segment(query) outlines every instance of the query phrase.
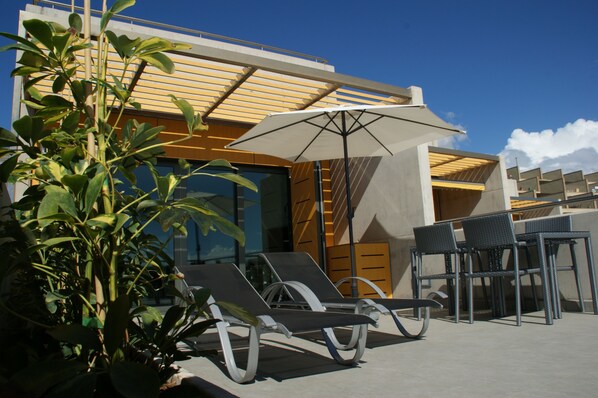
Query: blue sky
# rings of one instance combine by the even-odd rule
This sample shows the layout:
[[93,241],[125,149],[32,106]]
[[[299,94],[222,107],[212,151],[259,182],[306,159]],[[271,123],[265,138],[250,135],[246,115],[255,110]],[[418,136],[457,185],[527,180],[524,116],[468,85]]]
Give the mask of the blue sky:
[[[338,72],[404,87],[415,85],[423,88],[424,100],[432,110],[448,121],[469,131],[467,139],[452,144],[462,150],[494,154],[502,153],[510,166],[515,158],[524,169],[533,167],[598,170],[598,22],[598,0],[475,0],[315,1],[287,2],[278,0],[205,2],[194,0],[138,0],[136,6],[127,10],[124,14],[280,47],[327,58]],[[6,128],[10,122],[10,100],[12,85],[9,74],[14,64],[14,53],[1,53],[0,58],[0,86],[5,95],[0,98],[0,124]],[[28,1],[12,0],[3,2],[3,11],[0,15],[0,29],[15,33],[17,28],[18,12]],[[92,7],[101,8],[101,0],[92,0]]]

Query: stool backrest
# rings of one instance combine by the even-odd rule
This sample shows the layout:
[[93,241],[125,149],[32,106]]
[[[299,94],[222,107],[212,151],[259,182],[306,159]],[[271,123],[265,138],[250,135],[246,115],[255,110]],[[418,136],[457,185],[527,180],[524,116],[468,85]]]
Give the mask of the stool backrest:
[[526,221],[525,224],[525,233],[548,232],[572,232],[572,218],[569,214],[564,216],[551,217]]
[[443,223],[434,225],[415,227],[413,228],[417,251],[422,254],[436,254],[457,253],[457,246],[453,227],[451,223]]
[[483,250],[499,247],[510,246],[516,244],[516,239],[511,215],[507,213],[492,215],[470,218],[462,220],[462,225],[468,248],[472,249]]

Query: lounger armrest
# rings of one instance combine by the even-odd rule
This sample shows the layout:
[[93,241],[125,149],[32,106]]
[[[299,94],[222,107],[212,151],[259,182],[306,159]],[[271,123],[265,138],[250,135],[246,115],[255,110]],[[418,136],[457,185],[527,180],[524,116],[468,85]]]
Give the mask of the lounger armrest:
[[387,297],[383,291],[376,285],[371,281],[365,278],[361,277],[345,277],[336,282],[335,285],[337,288],[343,283],[351,281],[353,279],[364,282],[365,283],[370,287],[382,298],[387,298]]
[[264,289],[262,296],[268,305],[270,305],[277,294],[285,288],[291,288],[298,293],[307,304],[311,310],[323,312],[327,310],[314,293],[303,283],[295,281],[287,281],[285,282],[277,282],[273,283]]

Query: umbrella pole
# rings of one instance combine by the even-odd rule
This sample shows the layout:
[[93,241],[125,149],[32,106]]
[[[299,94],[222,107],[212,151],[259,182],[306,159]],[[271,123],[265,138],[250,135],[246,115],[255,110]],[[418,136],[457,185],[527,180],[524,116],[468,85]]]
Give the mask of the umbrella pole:
[[345,184],[346,192],[347,216],[348,222],[349,242],[350,248],[351,280],[351,293],[352,297],[358,297],[357,284],[357,280],[353,278],[356,277],[355,250],[354,244],[353,225],[352,221],[353,217],[353,211],[351,201],[351,194],[350,181],[349,168],[348,149],[345,113],[342,111],[342,131],[344,158]]

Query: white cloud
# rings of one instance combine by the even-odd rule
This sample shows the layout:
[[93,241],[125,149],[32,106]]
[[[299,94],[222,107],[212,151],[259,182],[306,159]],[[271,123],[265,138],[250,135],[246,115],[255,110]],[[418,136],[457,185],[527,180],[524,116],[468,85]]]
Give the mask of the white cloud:
[[[433,146],[441,147],[445,148],[458,149],[461,142],[467,141],[469,137],[465,134],[456,134],[451,136],[443,138],[437,141]],[[457,125],[456,127],[462,130],[464,130],[462,127]]]
[[549,129],[538,132],[527,132],[521,129],[514,129],[505,147],[500,153],[505,159],[506,166],[510,167],[518,164],[521,169],[525,170],[540,167],[544,172],[556,169],[561,169],[565,172],[580,170],[591,172],[598,170],[598,121],[580,119],[559,128],[555,131]]
[[[440,139],[431,144],[431,145],[439,147],[455,149],[459,149],[459,144],[463,142],[468,140],[468,136],[465,134],[456,134],[451,136]],[[456,123],[457,115],[455,112],[449,111],[444,113],[445,119],[455,127],[461,130],[465,131],[466,129],[460,124]]]

